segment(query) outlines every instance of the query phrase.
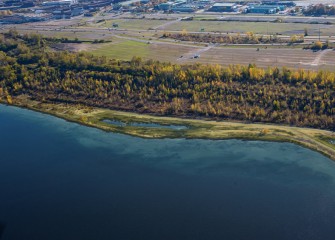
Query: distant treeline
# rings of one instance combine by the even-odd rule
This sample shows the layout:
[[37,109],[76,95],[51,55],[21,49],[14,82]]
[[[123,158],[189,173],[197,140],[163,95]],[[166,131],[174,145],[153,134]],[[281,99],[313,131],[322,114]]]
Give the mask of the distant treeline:
[[208,43],[231,44],[261,44],[284,43],[299,43],[304,42],[304,36],[295,36],[288,40],[281,39],[274,35],[267,36],[257,35],[252,32],[248,32],[244,34],[214,34],[206,33],[208,34],[200,33],[191,33],[184,32],[180,33],[164,33],[161,38],[170,38],[182,41],[203,42]]
[[250,121],[279,123],[300,126],[330,129],[335,129],[335,73],[326,71],[293,70],[285,68],[280,69],[276,67],[266,69],[258,68],[254,65],[244,66],[235,65],[227,68],[217,65],[180,65],[149,60],[143,61],[135,56],[131,61],[122,61],[99,57],[86,53],[74,53],[50,51],[48,47],[48,41],[36,35],[18,35],[15,31],[11,32],[0,36],[0,96],[10,103],[13,96],[26,94],[40,101],[58,101],[72,103],[78,103],[94,106],[162,115],[169,115],[195,117],[200,116],[217,119],[230,119]]
[[64,38],[65,37],[61,38],[49,37],[47,38],[42,38],[45,40],[50,43],[50,42],[59,43],[94,43],[94,44],[98,43],[102,43],[111,42],[110,40],[106,41],[103,39],[97,40],[99,39],[92,40],[94,41],[88,40],[80,40],[77,38],[72,39]]
[[335,5],[323,4],[314,4],[316,5],[311,5],[304,10],[303,13],[306,15],[317,15],[315,16],[325,15],[334,16],[335,14]]

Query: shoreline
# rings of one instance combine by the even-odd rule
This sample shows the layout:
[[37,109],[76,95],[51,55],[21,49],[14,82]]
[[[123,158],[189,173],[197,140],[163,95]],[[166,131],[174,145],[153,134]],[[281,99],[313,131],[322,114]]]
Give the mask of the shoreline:
[[[263,123],[243,123],[239,122],[189,119],[174,117],[165,117],[142,114],[91,107],[73,104],[55,103],[44,103],[32,100],[25,96],[19,96],[14,98],[12,104],[7,104],[6,101],[0,99],[0,104],[11,105],[51,115],[79,124],[100,129],[109,132],[119,133],[144,138],[174,138],[197,139],[209,139],[216,140],[233,139],[280,142],[288,142],[293,143],[320,153],[335,161],[335,145],[329,142],[335,139],[335,133],[327,130],[323,130],[308,128],[303,128],[271,124]],[[108,119],[122,122],[141,123],[151,123],[158,124],[163,126],[174,125],[186,126],[187,128],[178,130],[174,129],[154,127],[133,126],[129,125],[123,126],[119,126],[103,122],[104,119]]]

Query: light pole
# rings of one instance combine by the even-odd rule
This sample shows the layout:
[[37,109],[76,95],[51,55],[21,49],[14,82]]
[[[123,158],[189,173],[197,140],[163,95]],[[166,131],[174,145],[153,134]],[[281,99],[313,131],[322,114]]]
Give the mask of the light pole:
[[320,40],[320,24],[319,26],[319,42]]

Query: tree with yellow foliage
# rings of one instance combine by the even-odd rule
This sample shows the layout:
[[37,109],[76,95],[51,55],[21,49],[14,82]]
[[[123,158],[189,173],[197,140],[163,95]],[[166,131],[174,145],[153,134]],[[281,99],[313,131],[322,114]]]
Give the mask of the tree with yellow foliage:
[[7,95],[6,98],[7,99],[7,103],[11,105],[12,103],[13,105],[13,101],[11,96],[9,95]]

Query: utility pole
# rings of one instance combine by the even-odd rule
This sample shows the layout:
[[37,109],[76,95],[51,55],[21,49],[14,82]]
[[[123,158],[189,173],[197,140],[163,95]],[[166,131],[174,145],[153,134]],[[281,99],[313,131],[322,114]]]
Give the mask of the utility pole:
[[320,25],[319,27],[319,42],[320,40]]

